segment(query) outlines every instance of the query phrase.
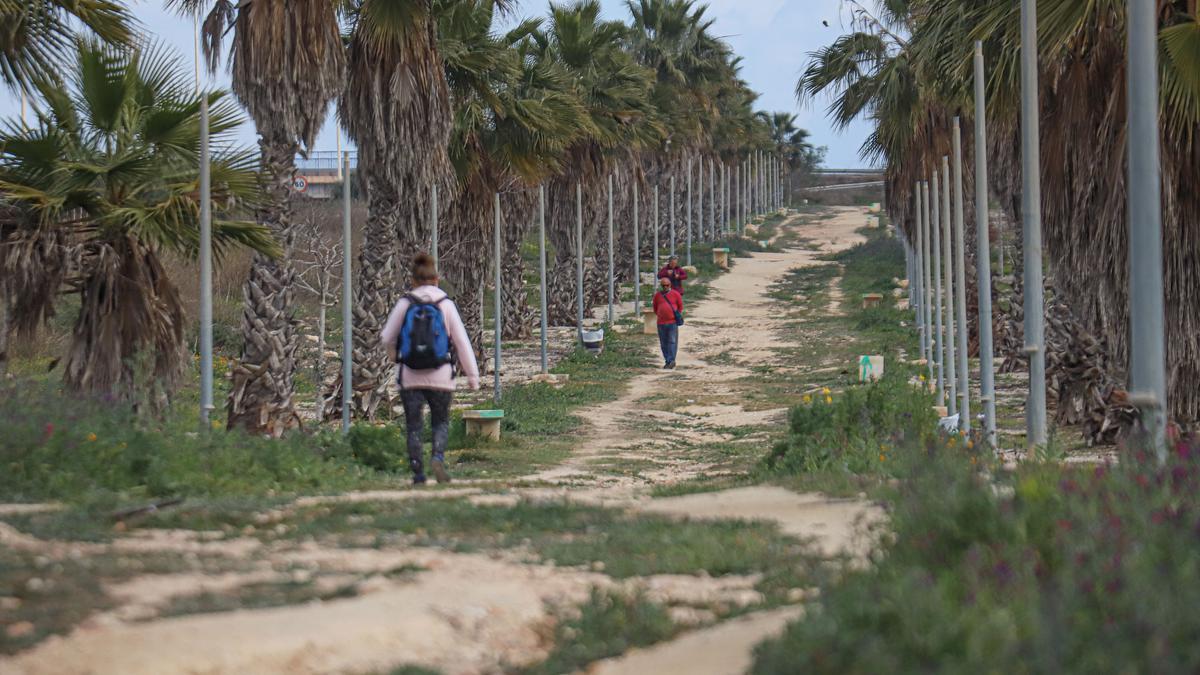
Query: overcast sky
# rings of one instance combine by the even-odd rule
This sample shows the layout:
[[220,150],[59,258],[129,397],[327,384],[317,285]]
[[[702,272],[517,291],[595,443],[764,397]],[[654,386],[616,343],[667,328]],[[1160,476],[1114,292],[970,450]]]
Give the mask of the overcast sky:
[[[836,37],[842,24],[839,8],[841,0],[709,0],[709,16],[716,20],[713,30],[729,42],[736,53],[744,57],[743,75],[753,89],[761,94],[758,107],[765,110],[795,112],[799,117],[798,126],[809,129],[816,144],[829,147],[827,166],[834,168],[861,167],[863,163],[858,156],[858,148],[869,132],[865,124],[857,123],[844,132],[837,132],[826,122],[823,101],[800,107],[793,94],[796,78],[806,62],[808,52],[826,44]],[[175,49],[188,64],[192,64],[193,30],[191,22],[164,11],[161,0],[134,0],[137,17],[146,28]],[[601,0],[608,18],[625,20],[629,17],[623,0]],[[522,0],[517,11],[523,16],[544,15],[548,1]],[[18,114],[19,102],[7,92],[0,96],[0,116],[7,118]],[[317,150],[334,150],[336,141],[332,120],[317,142]],[[247,127],[243,140],[253,142],[253,129]],[[215,78],[219,84],[228,78],[222,73]],[[821,23],[829,21],[828,29]]]

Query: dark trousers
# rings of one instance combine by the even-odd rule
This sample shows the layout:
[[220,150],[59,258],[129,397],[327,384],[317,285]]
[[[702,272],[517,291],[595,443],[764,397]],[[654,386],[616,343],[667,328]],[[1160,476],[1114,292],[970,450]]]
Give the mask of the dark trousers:
[[678,346],[678,324],[663,325],[659,324],[658,327],[658,332],[661,350],[666,364],[675,364]]
[[423,432],[424,428],[423,411],[425,405],[429,405],[432,428],[432,461],[444,461],[444,454],[448,444],[450,409],[454,393],[448,391],[421,389],[402,389],[401,398],[405,415],[407,435],[407,448],[411,468],[414,474],[420,476],[424,473],[423,454]]

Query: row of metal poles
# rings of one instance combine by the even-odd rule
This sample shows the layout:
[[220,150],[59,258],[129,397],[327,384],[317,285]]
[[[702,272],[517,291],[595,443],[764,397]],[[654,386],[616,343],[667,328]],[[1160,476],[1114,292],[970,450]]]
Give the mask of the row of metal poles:
[[[746,224],[754,217],[782,207],[784,166],[770,153],[756,152],[734,166],[708,159],[709,216],[707,229],[704,216],[704,159],[698,160],[699,175],[694,189],[692,163],[687,167],[686,222],[686,264],[691,265],[693,232],[693,196],[697,205],[699,238],[711,235],[712,242],[733,232],[743,236]],[[213,403],[212,338],[212,231],[209,111],[206,98],[201,100],[200,196],[200,306],[201,428],[209,429]],[[353,369],[353,335],[351,183],[350,152],[342,155],[343,207],[343,252],[342,305],[343,315],[342,430],[350,430]],[[501,194],[494,197],[495,216],[492,266],[494,273],[494,398],[498,404],[501,396],[502,322],[502,225]],[[545,186],[539,186],[538,233],[540,285],[541,372],[548,373],[547,277],[545,211]],[[584,323],[584,254],[582,184],[576,184],[576,285],[578,329],[582,335]],[[616,287],[614,208],[614,175],[608,176],[608,323],[615,321]],[[632,218],[634,245],[634,315],[640,310],[641,284],[641,241],[638,185],[632,185]],[[430,191],[432,256],[439,265],[438,189],[434,185]],[[659,226],[659,185],[654,186],[653,262],[656,273],[660,265]],[[676,180],[670,176],[670,255],[676,256]]]
[[[1130,402],[1140,409],[1142,425],[1161,462],[1165,460],[1166,390],[1160,175],[1157,22],[1154,0],[1130,0],[1128,7],[1128,143],[1130,315]],[[953,158],[942,156],[940,177],[936,166],[914,185],[915,247],[904,237],[911,303],[918,320],[921,350],[940,402],[959,417],[960,431],[969,432],[971,423],[967,347],[965,262],[964,258],[962,160],[960,121],[956,116],[951,127]],[[1032,449],[1047,443],[1046,380],[1042,260],[1036,0],[1022,0],[1022,103],[1023,219],[1025,352],[1029,360],[1029,386],[1026,409],[1027,446]],[[976,41],[974,57],[978,326],[980,341],[980,400],[984,409],[984,429],[988,442],[996,448],[996,406],[994,382],[990,243],[989,239],[985,72],[982,43]]]

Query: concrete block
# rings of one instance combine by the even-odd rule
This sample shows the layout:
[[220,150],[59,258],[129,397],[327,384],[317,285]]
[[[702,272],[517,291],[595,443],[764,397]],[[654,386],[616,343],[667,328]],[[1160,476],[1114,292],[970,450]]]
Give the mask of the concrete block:
[[859,382],[877,381],[882,378],[884,371],[884,357],[881,355],[864,355],[859,358]]
[[884,295],[876,293],[871,293],[862,295],[863,304],[862,305],[863,309],[867,309],[880,306]]
[[471,437],[485,437],[497,442],[501,436],[501,423],[505,413],[501,410],[465,410],[463,416],[466,426],[466,436]]
[[726,248],[712,248],[713,263],[723,269],[729,269],[729,257],[730,249]]

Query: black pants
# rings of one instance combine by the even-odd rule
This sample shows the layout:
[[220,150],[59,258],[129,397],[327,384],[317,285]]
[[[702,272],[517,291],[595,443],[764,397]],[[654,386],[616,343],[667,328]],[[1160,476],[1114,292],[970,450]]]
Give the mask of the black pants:
[[424,428],[423,413],[424,405],[429,404],[432,429],[432,461],[444,461],[444,455],[448,442],[451,403],[453,398],[453,393],[449,391],[422,389],[402,389],[401,398],[405,414],[407,435],[407,449],[413,474],[419,476],[424,475],[423,454],[423,432]]

